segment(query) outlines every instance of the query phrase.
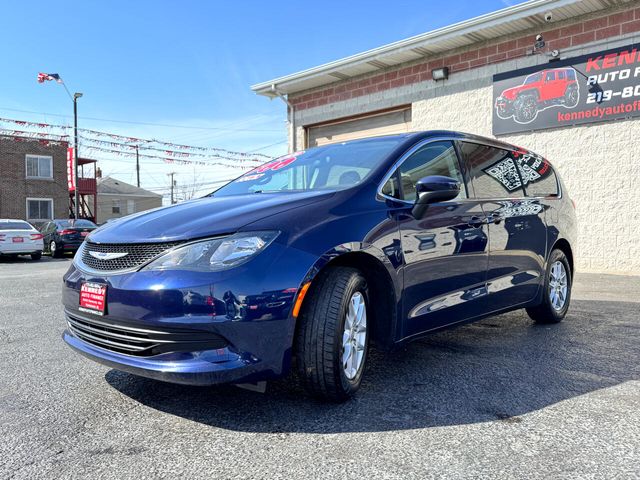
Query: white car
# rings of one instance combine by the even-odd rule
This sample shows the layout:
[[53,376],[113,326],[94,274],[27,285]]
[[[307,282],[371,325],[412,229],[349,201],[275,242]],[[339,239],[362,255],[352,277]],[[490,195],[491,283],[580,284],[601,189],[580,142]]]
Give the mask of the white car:
[[41,258],[43,249],[43,236],[34,226],[27,222],[22,220],[0,219],[0,255],[30,255],[33,260],[38,260]]

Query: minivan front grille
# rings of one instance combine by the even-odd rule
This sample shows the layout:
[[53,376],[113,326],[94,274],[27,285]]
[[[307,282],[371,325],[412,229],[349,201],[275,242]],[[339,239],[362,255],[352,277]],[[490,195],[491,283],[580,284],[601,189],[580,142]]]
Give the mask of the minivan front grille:
[[114,352],[143,357],[156,355],[162,353],[184,351],[192,351],[213,350],[226,347],[228,343],[223,337],[211,332],[200,330],[174,329],[165,327],[148,329],[121,325],[67,313],[66,317],[69,330],[79,339],[91,344]]
[[[132,269],[142,265],[166,251],[185,242],[146,243],[148,244],[109,244],[95,243],[87,241],[83,247],[81,260],[83,264],[92,269],[100,271],[115,271]],[[104,259],[98,256],[103,253]],[[109,254],[113,254],[113,258],[109,258]],[[98,255],[92,255],[93,252]]]

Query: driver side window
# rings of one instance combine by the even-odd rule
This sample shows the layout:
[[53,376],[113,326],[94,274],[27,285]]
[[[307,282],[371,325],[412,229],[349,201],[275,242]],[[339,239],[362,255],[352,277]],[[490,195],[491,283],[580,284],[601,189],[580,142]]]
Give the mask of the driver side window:
[[405,160],[399,168],[399,175],[401,179],[401,187],[400,198],[407,201],[416,201],[416,185],[419,180],[425,177],[433,175],[438,175],[450,177],[456,179],[461,185],[460,194],[453,201],[467,198],[463,176],[461,172],[458,159],[452,142],[448,141],[436,142],[426,144]]

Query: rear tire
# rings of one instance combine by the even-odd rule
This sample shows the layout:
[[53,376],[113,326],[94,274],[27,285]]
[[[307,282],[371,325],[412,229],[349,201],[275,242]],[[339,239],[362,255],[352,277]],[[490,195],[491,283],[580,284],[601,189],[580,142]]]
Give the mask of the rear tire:
[[340,402],[349,399],[359,388],[366,362],[369,337],[366,313],[369,305],[368,292],[366,280],[358,270],[350,267],[333,267],[320,274],[314,281],[310,295],[306,300],[298,320],[299,324],[296,341],[296,358],[299,375],[306,390],[313,395],[329,401]]
[[568,87],[565,93],[564,103],[567,108],[574,108],[578,104],[579,98],[579,93],[578,89],[575,85]]
[[544,290],[542,303],[534,307],[526,308],[528,314],[535,322],[545,324],[561,322],[566,315],[570,304],[572,281],[572,274],[568,260],[564,252],[558,249],[554,249],[550,254],[545,276]]
[[51,241],[50,244],[50,252],[52,257],[55,258],[59,258],[61,257],[63,253],[60,247],[55,241]]
[[31,254],[31,259],[35,261],[36,261],[40,260],[42,256],[42,252],[40,251],[41,252],[36,252]]

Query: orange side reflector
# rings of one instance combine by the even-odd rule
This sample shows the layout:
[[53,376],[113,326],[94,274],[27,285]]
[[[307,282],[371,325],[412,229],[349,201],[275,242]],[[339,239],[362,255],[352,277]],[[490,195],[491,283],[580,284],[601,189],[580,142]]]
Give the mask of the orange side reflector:
[[293,312],[293,318],[297,318],[299,314],[304,298],[312,282],[308,282],[302,286],[299,293],[294,305]]

